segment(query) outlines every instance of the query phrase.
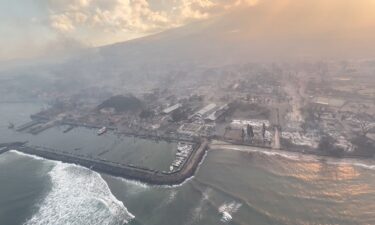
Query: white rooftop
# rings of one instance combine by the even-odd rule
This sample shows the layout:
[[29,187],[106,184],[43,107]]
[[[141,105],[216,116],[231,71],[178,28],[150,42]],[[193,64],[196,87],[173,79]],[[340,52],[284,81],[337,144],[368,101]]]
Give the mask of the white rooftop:
[[167,108],[163,110],[163,113],[168,114],[174,111],[182,106],[179,102],[178,104],[176,104]]
[[201,115],[204,115],[212,110],[216,107],[216,104],[214,103],[212,103],[199,110],[196,114],[199,115],[197,114]]

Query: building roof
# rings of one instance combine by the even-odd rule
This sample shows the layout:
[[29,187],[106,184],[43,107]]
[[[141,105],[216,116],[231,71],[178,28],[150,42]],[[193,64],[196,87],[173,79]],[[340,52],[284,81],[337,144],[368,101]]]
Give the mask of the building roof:
[[223,105],[216,110],[214,111],[205,118],[207,120],[214,121],[218,119],[228,108],[228,105],[226,104],[224,105]]
[[183,105],[179,103],[177,104],[176,104],[167,108],[163,110],[163,113],[168,114],[176,110],[182,106]]
[[342,107],[344,105],[345,101],[343,99],[333,98],[322,97],[318,97],[314,99],[314,102],[317,104],[330,106],[335,107]]
[[202,116],[208,113],[214,109],[215,109],[216,105],[215,103],[212,103],[208,105],[201,109],[197,112],[194,114],[199,115],[201,115]]

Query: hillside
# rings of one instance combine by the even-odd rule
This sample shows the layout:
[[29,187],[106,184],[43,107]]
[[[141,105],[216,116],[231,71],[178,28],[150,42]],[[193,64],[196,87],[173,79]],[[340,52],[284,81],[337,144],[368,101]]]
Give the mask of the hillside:
[[257,5],[231,11],[223,15],[188,25],[144,38],[99,48],[99,53],[106,58],[135,63],[178,63],[182,61],[187,61],[197,63],[217,63],[238,61],[300,59],[300,57],[312,58],[373,57],[375,48],[370,44],[374,38],[375,23],[367,24],[369,20],[375,21],[375,16],[372,8],[367,7],[370,0],[349,1],[331,0],[329,5],[325,0],[305,1],[296,0],[280,1],[263,0]]
[[134,112],[139,111],[142,107],[142,102],[134,96],[130,95],[125,96],[121,95],[117,95],[110,98],[106,100],[97,107],[98,110],[108,108],[114,108],[116,112],[128,112],[126,111]]

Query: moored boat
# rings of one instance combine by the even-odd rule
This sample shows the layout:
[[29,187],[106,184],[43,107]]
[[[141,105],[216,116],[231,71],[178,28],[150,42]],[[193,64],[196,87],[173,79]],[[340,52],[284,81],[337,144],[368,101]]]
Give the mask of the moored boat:
[[106,127],[102,127],[102,128],[98,130],[97,134],[100,135],[101,135],[107,132],[107,128]]

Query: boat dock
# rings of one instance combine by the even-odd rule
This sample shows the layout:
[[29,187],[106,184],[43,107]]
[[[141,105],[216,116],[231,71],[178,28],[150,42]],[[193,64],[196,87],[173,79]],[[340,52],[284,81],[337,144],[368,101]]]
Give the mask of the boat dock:
[[75,128],[75,126],[69,125],[69,127],[64,130],[63,133],[67,133]]
[[42,122],[35,120],[33,120],[20,126],[16,128],[16,131],[20,132],[32,127],[36,125],[41,123]]
[[194,149],[194,143],[180,142],[179,141],[177,148],[177,153],[175,154],[175,158],[170,167],[170,171],[175,171],[181,168],[181,166],[185,163],[192,153]]
[[34,135],[36,135],[48,129],[53,127],[55,125],[52,123],[46,123],[48,124],[43,124],[36,126],[32,127],[29,132]]

